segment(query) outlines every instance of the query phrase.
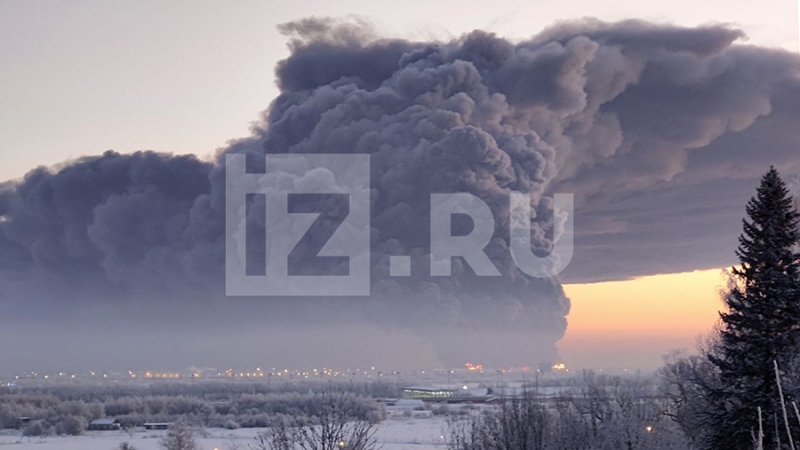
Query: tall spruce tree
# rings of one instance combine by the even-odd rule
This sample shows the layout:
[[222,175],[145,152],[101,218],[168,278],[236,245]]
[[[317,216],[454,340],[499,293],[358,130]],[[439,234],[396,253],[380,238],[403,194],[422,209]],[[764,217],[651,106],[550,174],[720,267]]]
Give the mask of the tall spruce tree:
[[720,313],[721,325],[718,346],[706,356],[719,371],[719,385],[710,396],[714,410],[710,411],[708,449],[717,450],[754,449],[754,437],[758,432],[758,407],[763,411],[764,448],[780,449],[789,447],[773,364],[774,360],[784,369],[796,361],[800,339],[800,256],[797,251],[799,217],[788,190],[776,169],[772,167],[762,180],[756,196],[749,201],[746,210],[748,218],[744,219],[744,233],[740,236],[737,254],[741,266],[732,269],[734,285],[724,298],[728,311]]

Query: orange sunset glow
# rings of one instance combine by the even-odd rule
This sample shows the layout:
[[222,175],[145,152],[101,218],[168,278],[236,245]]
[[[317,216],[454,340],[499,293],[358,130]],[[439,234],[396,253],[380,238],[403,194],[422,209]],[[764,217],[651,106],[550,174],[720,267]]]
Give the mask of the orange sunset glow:
[[573,367],[608,367],[608,361],[614,361],[618,352],[630,356],[636,355],[637,367],[657,367],[661,362],[661,357],[673,348],[693,349],[698,338],[712,329],[718,317],[718,311],[722,306],[720,291],[727,282],[721,268],[684,273],[649,276],[625,281],[564,285],[565,290],[572,302],[568,331],[559,344],[562,357]]

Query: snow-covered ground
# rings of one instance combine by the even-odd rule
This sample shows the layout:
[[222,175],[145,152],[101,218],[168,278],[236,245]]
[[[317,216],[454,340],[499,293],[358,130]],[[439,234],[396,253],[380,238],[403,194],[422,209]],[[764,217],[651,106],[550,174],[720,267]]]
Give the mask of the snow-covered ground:
[[[142,431],[131,433],[123,431],[89,432],[82,436],[72,437],[23,438],[16,431],[2,431],[0,435],[0,449],[17,450],[115,450],[122,442],[127,441],[138,450],[159,450],[158,441],[164,431]],[[443,436],[446,426],[446,421],[440,417],[420,418],[412,418],[392,417],[381,423],[375,437],[384,450],[443,450],[444,446]],[[248,444],[253,443],[253,437],[264,429],[240,429],[236,430],[214,429],[206,429],[204,433],[198,434],[197,439],[201,450],[228,450],[237,447],[242,450],[248,450]]]

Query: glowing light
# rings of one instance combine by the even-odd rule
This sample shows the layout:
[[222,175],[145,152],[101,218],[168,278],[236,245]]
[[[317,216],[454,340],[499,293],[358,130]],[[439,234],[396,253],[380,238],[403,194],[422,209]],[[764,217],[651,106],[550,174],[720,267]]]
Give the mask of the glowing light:
[[465,363],[465,366],[468,371],[481,371],[484,369],[483,368],[482,364],[473,364],[469,362]]

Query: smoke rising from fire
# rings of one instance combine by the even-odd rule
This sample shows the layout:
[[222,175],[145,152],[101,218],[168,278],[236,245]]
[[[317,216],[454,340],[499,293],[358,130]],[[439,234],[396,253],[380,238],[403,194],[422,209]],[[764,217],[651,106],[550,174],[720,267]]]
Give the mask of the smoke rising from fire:
[[[518,44],[479,30],[447,43],[381,39],[368,25],[323,19],[306,19],[281,26],[290,41],[291,56],[277,65],[276,80],[281,90],[249,137],[230,143],[213,162],[149,152],[86,157],[55,169],[35,168],[23,180],[5,183],[0,190],[1,314],[25,321],[41,321],[43,316],[77,318],[76,308],[96,318],[122,313],[125,330],[145,322],[228,330],[278,326],[305,328],[312,334],[333,326],[399,330],[419,335],[447,366],[475,360],[490,364],[536,364],[557,358],[556,343],[566,331],[569,303],[558,279],[533,279],[515,268],[508,246],[508,195],[512,190],[531,193],[533,250],[544,255],[553,245],[552,195],[560,191],[576,194],[576,252],[565,278],[574,281],[589,281],[720,266],[731,263],[741,201],[770,162],[790,172],[800,170],[797,157],[798,127],[787,127],[798,115],[798,60],[787,52],[733,44],[743,33],[721,26],[687,28],[632,21],[610,24],[590,20],[556,26]],[[265,154],[366,153],[371,155],[372,295],[368,298],[224,299],[225,154],[247,154],[249,172],[263,172]],[[453,260],[453,277],[429,276],[430,193],[468,192],[484,200],[495,214],[495,234],[485,250],[502,275],[478,278],[462,260]],[[391,255],[411,255],[411,277],[389,276]],[[253,202],[248,218],[255,229],[263,226],[263,207]],[[471,224],[455,221],[454,233],[468,233]],[[318,246],[314,237],[301,245]]]

